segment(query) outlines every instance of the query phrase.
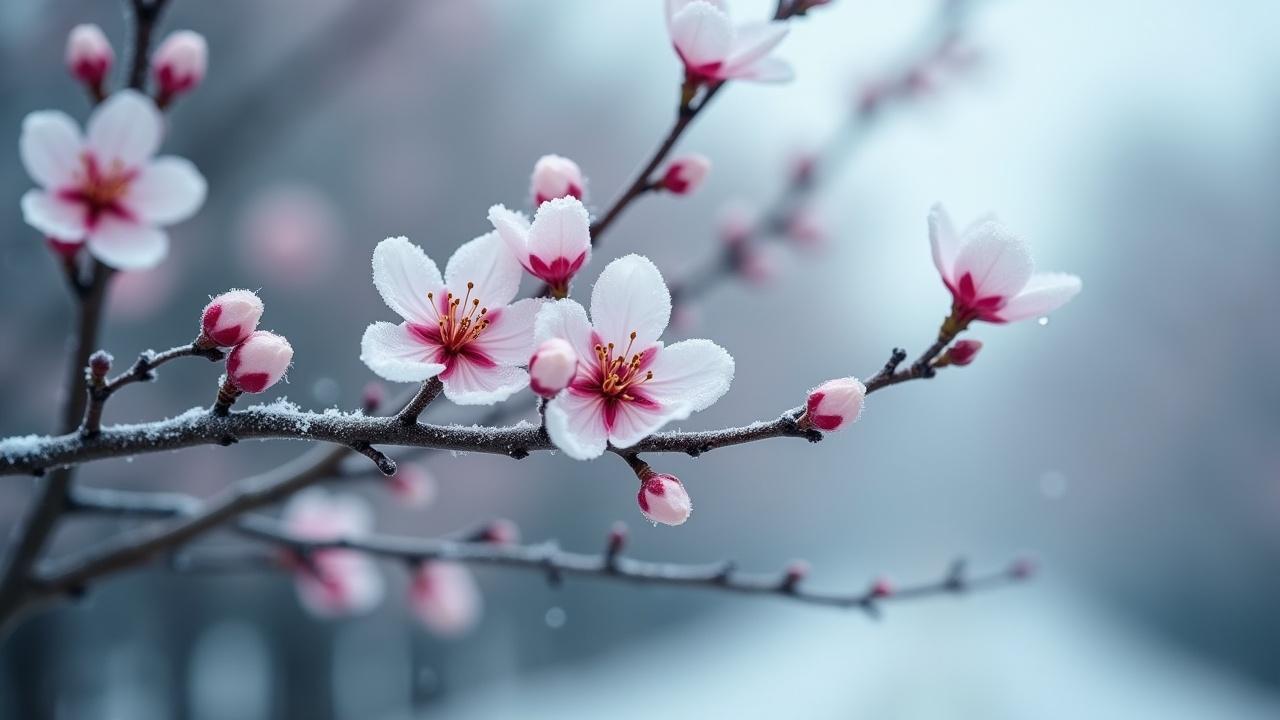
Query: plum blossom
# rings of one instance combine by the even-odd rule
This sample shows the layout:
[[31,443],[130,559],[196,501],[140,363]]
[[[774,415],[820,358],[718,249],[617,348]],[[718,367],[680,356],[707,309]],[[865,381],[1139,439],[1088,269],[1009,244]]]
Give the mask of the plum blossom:
[[152,71],[158,90],[159,105],[165,106],[174,98],[195,89],[202,81],[206,73],[208,52],[205,38],[198,33],[188,30],[181,30],[173,33],[166,37],[156,50],[152,58]]
[[711,162],[706,156],[699,154],[692,154],[674,159],[667,168],[661,181],[662,188],[674,194],[684,195],[694,193],[702,184],[711,168]]
[[100,27],[94,24],[82,24],[74,27],[69,34],[65,54],[65,60],[68,68],[74,77],[94,91],[101,91],[106,77],[112,67],[115,57],[113,48]]
[[531,178],[531,194],[534,208],[538,208],[545,202],[559,198],[570,197],[583,200],[585,192],[585,182],[581,169],[573,160],[557,155],[544,155],[536,162]]
[[735,79],[774,82],[789,81],[793,75],[790,64],[768,55],[787,34],[788,28],[784,22],[756,22],[734,26],[730,19],[726,0],[666,0],[666,17],[669,34],[675,49],[685,66],[687,76],[691,81],[716,82]]
[[[294,570],[295,584],[299,599],[305,608],[314,615],[324,618],[362,614],[371,610],[379,604],[384,594],[384,580],[373,559],[358,551],[335,548],[315,551],[304,558],[290,556],[289,563]],[[361,497],[349,494],[332,494],[321,488],[313,487],[296,494],[286,504],[282,517],[284,528],[291,535],[303,540],[324,541],[359,538],[370,533],[373,525],[372,510]]]
[[226,361],[227,380],[236,390],[253,394],[264,392],[283,378],[292,360],[293,350],[289,342],[282,336],[266,331],[255,331],[233,349]]
[[521,213],[496,205],[489,209],[488,217],[507,247],[527,272],[545,282],[558,297],[566,296],[570,281],[590,258],[591,245],[589,216],[581,201],[573,197],[564,197],[546,201],[539,205],[532,223]]
[[530,386],[535,393],[545,398],[553,397],[569,385],[576,373],[578,358],[572,346],[566,341],[560,338],[550,338],[539,345],[529,360]]
[[638,503],[643,515],[655,524],[659,523],[671,526],[678,526],[688,520],[692,511],[691,499],[680,480],[673,475],[667,474],[650,473],[641,482],[641,486],[637,496]]
[[251,290],[232,289],[211,299],[202,312],[201,323],[201,332],[198,343],[211,347],[232,347],[245,341],[256,329],[264,310],[263,301]]
[[522,272],[518,261],[502,247],[502,242],[495,231],[464,244],[448,260],[443,279],[435,263],[421,249],[403,237],[389,238],[378,244],[373,255],[373,281],[386,304],[404,320],[399,324],[378,321],[367,328],[361,342],[361,360],[383,379],[394,382],[420,382],[439,376],[443,383],[445,395],[454,403],[466,405],[490,404],[504,400],[528,384],[529,374],[519,366],[526,363],[533,349],[533,321],[543,300],[529,298],[512,303],[517,293]]
[[472,573],[461,564],[447,561],[429,561],[421,564],[414,574],[410,586],[410,607],[416,616],[429,631],[443,637],[456,637],[464,634],[473,628],[481,616],[482,598]]
[[568,388],[547,403],[546,424],[550,439],[571,458],[586,460],[601,455],[609,443],[622,448],[631,446],[670,421],[686,419],[693,412],[707,408],[728,391],[734,372],[734,360],[723,348],[705,339],[692,339],[665,346],[659,339],[671,316],[671,295],[658,269],[645,257],[630,255],[609,263],[596,283],[591,296],[591,321],[582,305],[569,299],[547,304],[537,316],[535,334],[540,343],[555,337],[568,341],[577,355],[576,375]]
[[856,378],[846,377],[828,381],[810,391],[807,399],[805,419],[809,425],[824,431],[834,431],[859,420],[866,394],[865,385]]
[[1024,241],[990,216],[979,219],[959,235],[942,205],[934,205],[929,216],[929,228],[934,263],[953,296],[953,314],[962,323],[978,320],[995,323],[1004,323],[1041,316],[1065,304],[1082,289],[1080,277],[1063,273],[1035,273],[1031,255]]
[[83,136],[73,119],[58,111],[33,112],[25,118],[20,140],[20,156],[30,176],[41,188],[27,191],[20,202],[25,222],[44,234],[64,243],[86,243],[90,252],[103,263],[121,270],[145,269],[157,265],[167,253],[169,238],[160,227],[190,218],[204,202],[207,183],[189,160],[168,156],[153,158],[163,134],[163,120],[153,101],[134,90],[124,90],[112,95],[92,113]]
[[959,366],[966,366],[972,363],[983,346],[981,341],[970,339],[964,339],[956,342],[946,351],[945,358],[948,364]]

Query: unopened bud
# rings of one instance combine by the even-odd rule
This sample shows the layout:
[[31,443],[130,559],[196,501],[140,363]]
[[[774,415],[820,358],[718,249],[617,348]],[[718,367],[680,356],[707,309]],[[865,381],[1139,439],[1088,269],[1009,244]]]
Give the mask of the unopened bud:
[[545,155],[536,162],[531,179],[531,193],[535,209],[546,201],[569,196],[582,200],[584,196],[584,178],[578,165],[573,161],[557,155]]
[[781,585],[781,590],[789,592],[794,591],[800,582],[806,578],[810,572],[810,566],[806,561],[800,560],[793,560],[787,567]]
[[858,420],[862,409],[866,392],[865,386],[857,378],[847,377],[828,381],[810,391],[806,405],[805,422],[815,428],[825,431],[835,431]]
[[649,470],[642,474],[641,486],[637,496],[638,503],[643,515],[655,524],[660,523],[676,527],[688,520],[692,510],[691,500],[685,488],[678,478],[669,474],[660,474]]
[[256,329],[265,308],[260,298],[250,290],[231,290],[212,298],[202,312],[201,325],[201,334],[197,341],[199,345],[206,347],[232,347],[245,341]]
[[1019,558],[1012,563],[1008,570],[1009,576],[1018,580],[1025,580],[1031,578],[1036,572],[1038,568],[1034,560],[1027,558]]
[[187,30],[171,33],[159,46],[152,57],[153,74],[158,90],[157,104],[163,107],[175,98],[196,88],[202,81],[206,73],[208,52],[205,38],[198,33]]
[[113,361],[112,355],[102,350],[98,350],[91,355],[88,360],[88,365],[91,376],[95,381],[99,381],[105,378],[111,369]]
[[966,366],[973,362],[984,344],[979,340],[965,339],[955,342],[937,365],[944,365],[949,364],[957,366]]
[[530,387],[533,392],[545,398],[553,397],[568,386],[576,373],[578,358],[571,344],[561,338],[551,338],[538,346],[529,361]]
[[479,535],[479,541],[491,543],[497,545],[511,545],[517,543],[520,537],[519,528],[512,520],[501,518],[490,522]]
[[699,153],[675,158],[668,167],[661,181],[662,188],[674,194],[684,195],[693,193],[701,186],[711,167],[711,161]]
[[884,578],[878,578],[872,584],[869,593],[872,598],[881,599],[889,597],[894,594],[894,589],[890,581]]
[[112,67],[115,57],[112,46],[99,26],[92,24],[81,24],[73,28],[68,36],[65,54],[65,60],[69,70],[74,77],[97,94],[101,93],[105,79]]
[[293,350],[286,338],[267,331],[256,331],[233,349],[227,360],[227,368],[228,380],[237,391],[251,393],[261,393],[275,384],[284,376],[292,361]]

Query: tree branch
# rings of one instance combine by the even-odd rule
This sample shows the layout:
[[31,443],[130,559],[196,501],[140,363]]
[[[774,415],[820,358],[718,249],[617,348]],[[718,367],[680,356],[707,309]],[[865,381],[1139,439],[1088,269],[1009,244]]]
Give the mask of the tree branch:
[[[532,452],[556,449],[542,427],[524,423],[508,427],[470,427],[417,423],[408,426],[396,417],[383,418],[329,411],[323,413],[300,411],[279,403],[267,406],[253,406],[221,417],[203,408],[194,408],[174,418],[144,424],[109,426],[89,438],[76,432],[54,437],[23,437],[0,440],[0,475],[37,474],[45,470],[102,459],[154,453],[202,445],[228,444],[247,439],[291,439],[326,442],[358,450],[376,444],[495,454],[521,459]],[[625,449],[609,448],[614,452],[676,452],[697,456],[715,449],[776,438],[794,437],[816,442],[822,439],[822,433],[800,427],[796,422],[803,408],[796,406],[772,420],[715,430],[658,432]],[[933,374],[931,349],[909,368],[887,376],[877,375],[866,385],[868,393],[910,380],[927,378]]]
[[203,357],[214,362],[222,360],[226,354],[218,348],[201,348],[194,342],[188,345],[180,346],[158,353],[147,351],[141,353],[129,370],[108,381],[103,382],[100,386],[89,381],[87,391],[87,407],[79,431],[86,436],[92,436],[100,431],[101,418],[106,402],[118,391],[127,385],[140,382],[148,382],[155,379],[155,370],[160,366],[175,359],[183,357]]

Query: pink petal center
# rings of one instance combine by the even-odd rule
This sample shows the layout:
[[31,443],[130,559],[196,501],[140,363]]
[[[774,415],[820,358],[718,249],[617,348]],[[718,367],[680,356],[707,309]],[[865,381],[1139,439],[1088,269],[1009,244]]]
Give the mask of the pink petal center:
[[62,200],[84,206],[86,227],[93,229],[101,218],[108,215],[127,220],[134,220],[133,214],[123,203],[131,184],[138,174],[138,170],[125,168],[118,160],[104,169],[92,153],[84,152],[81,157],[82,169],[76,172],[72,184],[58,191],[57,195]]

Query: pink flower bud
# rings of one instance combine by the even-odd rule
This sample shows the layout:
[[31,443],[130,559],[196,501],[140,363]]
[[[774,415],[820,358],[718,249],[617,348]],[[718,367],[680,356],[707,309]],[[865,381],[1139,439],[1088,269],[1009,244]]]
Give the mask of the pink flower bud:
[[430,504],[436,496],[437,486],[434,478],[425,467],[416,463],[404,462],[398,465],[396,473],[387,480],[389,488],[398,501],[408,507],[423,507]]
[[89,357],[88,366],[92,375],[97,379],[103,379],[110,371],[113,361],[113,356],[109,353],[102,350],[98,350]]
[[385,401],[385,390],[381,383],[375,382],[370,382],[365,385],[362,394],[362,408],[366,414],[373,414],[380,408]]
[[500,518],[488,524],[478,535],[479,541],[500,545],[511,545],[517,543],[520,538],[520,529],[512,520]]
[[293,355],[293,350],[286,338],[267,331],[256,331],[234,348],[227,360],[227,369],[228,379],[238,391],[250,393],[261,393],[275,384],[283,377],[291,362]]
[[787,566],[782,583],[782,589],[789,591],[794,591],[798,584],[808,576],[810,572],[810,564],[803,560],[794,560]]
[[1037,569],[1035,561],[1029,558],[1020,558],[1013,562],[1008,571],[1010,577],[1019,580],[1024,580],[1028,579],[1034,575]]
[[159,90],[158,104],[164,105],[178,95],[191,91],[200,84],[206,74],[207,64],[207,44],[203,36],[193,31],[184,30],[170,34],[159,46],[152,57],[153,75]]
[[546,398],[551,398],[569,385],[575,375],[577,366],[577,356],[572,346],[563,338],[552,338],[539,345],[529,361],[530,387],[536,394]]
[[823,431],[835,431],[846,425],[857,421],[861,412],[866,392],[865,386],[857,378],[848,377],[828,381],[810,391],[808,398],[805,417],[812,426]]
[[584,180],[579,166],[571,160],[557,155],[545,155],[536,162],[531,179],[531,192],[535,209],[545,201],[571,196],[580,200],[584,197]]
[[213,297],[203,310],[201,323],[202,331],[202,340],[211,345],[223,347],[231,347],[243,342],[255,331],[264,310],[264,306],[260,298],[252,291],[235,289]]
[[958,366],[966,366],[973,362],[983,345],[981,341],[968,339],[958,341],[948,350],[947,355],[951,364]]
[[884,578],[878,578],[873,583],[869,592],[871,597],[879,599],[887,598],[893,595],[894,589],[890,581]]
[[827,228],[821,217],[812,207],[804,206],[796,210],[789,218],[785,230],[787,239],[801,250],[812,251],[819,250],[825,245],[828,235]]
[[680,157],[672,161],[668,167],[661,182],[664,189],[673,193],[682,195],[694,193],[703,182],[711,167],[711,161],[700,153]]
[[66,63],[72,75],[87,86],[94,89],[100,89],[114,62],[114,52],[107,38],[99,26],[92,24],[81,24],[72,29],[68,37],[65,54]]
[[645,517],[656,524],[660,523],[672,526],[683,524],[689,517],[692,510],[691,499],[679,479],[672,475],[655,473],[642,480],[641,487],[637,497],[640,508]]
[[471,572],[460,564],[441,561],[430,561],[422,564],[414,574],[410,588],[410,605],[417,618],[432,632],[440,636],[455,637],[468,632],[479,620],[482,609],[482,599]]
[[608,535],[606,551],[607,555],[611,557],[618,555],[623,549],[626,543],[628,530],[625,523],[619,521],[614,523]]

